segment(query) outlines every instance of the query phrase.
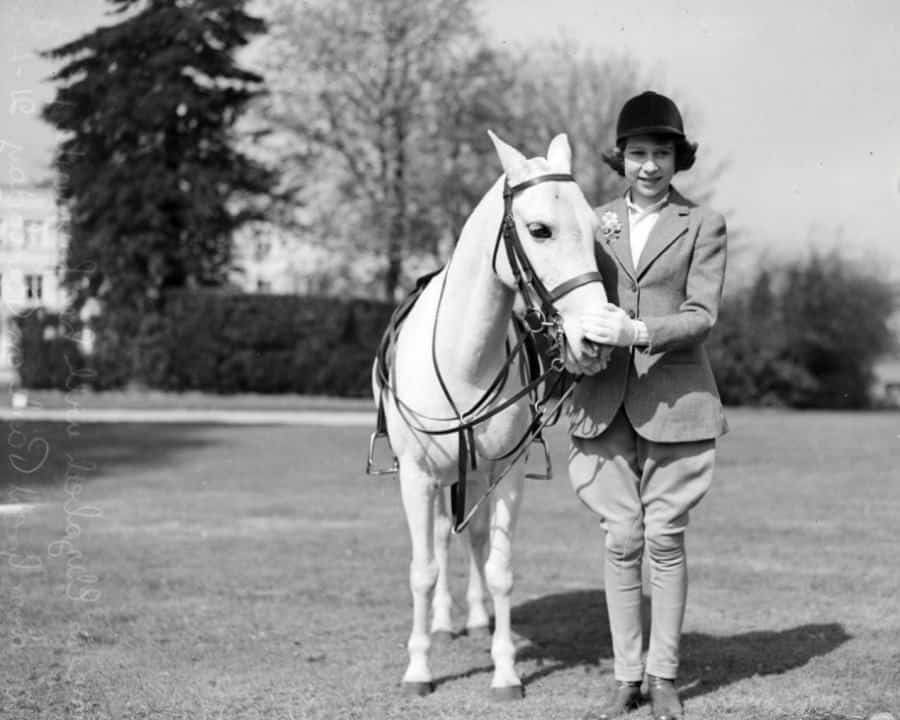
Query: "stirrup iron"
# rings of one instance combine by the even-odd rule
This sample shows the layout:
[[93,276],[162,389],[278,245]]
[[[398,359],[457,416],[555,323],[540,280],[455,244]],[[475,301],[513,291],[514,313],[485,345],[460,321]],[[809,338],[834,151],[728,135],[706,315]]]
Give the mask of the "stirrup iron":
[[526,478],[540,480],[551,480],[553,476],[552,463],[548,448],[542,435],[539,435],[532,440],[532,446],[537,445],[541,448],[544,460],[544,469],[543,473],[535,472],[526,472]]
[[[387,433],[383,431],[376,431],[370,434],[368,455],[366,465],[366,475],[379,476],[397,473],[399,469],[398,461],[391,448]],[[383,438],[392,459],[392,463],[390,467],[375,468],[375,457],[376,445],[380,437]]]

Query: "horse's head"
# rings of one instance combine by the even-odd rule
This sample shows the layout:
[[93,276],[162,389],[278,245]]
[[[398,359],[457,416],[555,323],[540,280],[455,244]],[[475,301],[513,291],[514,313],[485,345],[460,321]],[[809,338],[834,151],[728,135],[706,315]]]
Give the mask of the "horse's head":
[[[521,249],[526,257],[525,277],[530,265],[539,283],[537,292],[530,295],[537,308],[546,307],[549,301],[561,317],[567,342],[566,367],[571,373],[594,374],[606,366],[612,348],[598,346],[584,338],[579,319],[582,313],[602,307],[608,300],[598,273],[593,243],[598,220],[579,187],[571,178],[571,149],[565,134],[558,135],[551,141],[546,157],[528,159],[517,150],[489,132],[505,173],[507,193],[506,208],[513,220]],[[494,250],[494,266],[501,282],[518,291],[515,260],[510,261],[507,251],[499,247]],[[542,299],[541,286],[548,292]]]

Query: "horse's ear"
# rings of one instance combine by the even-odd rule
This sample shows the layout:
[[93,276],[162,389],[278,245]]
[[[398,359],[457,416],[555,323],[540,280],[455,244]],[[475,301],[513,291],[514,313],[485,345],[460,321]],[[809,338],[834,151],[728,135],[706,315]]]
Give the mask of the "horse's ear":
[[566,173],[571,173],[572,163],[572,151],[566,134],[562,133],[554,137],[549,146],[547,154],[547,160],[553,170],[557,172]]
[[516,184],[517,178],[521,178],[525,174],[527,160],[523,154],[513,147],[503,141],[490,130],[487,130],[488,134],[492,141],[504,171],[509,179],[510,184]]

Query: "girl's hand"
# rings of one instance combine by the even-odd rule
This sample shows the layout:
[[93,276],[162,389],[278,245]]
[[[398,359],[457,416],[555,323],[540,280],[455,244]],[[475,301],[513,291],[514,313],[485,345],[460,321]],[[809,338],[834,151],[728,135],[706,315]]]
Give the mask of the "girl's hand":
[[637,338],[637,329],[634,322],[625,311],[613,304],[608,303],[598,312],[581,315],[582,330],[586,339],[600,344],[627,347],[634,345]]

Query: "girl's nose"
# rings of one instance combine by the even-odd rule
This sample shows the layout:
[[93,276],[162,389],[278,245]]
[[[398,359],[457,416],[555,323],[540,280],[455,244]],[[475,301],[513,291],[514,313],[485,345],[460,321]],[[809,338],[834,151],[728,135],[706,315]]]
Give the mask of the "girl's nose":
[[643,168],[644,170],[650,172],[655,171],[659,167],[652,158],[644,162]]

